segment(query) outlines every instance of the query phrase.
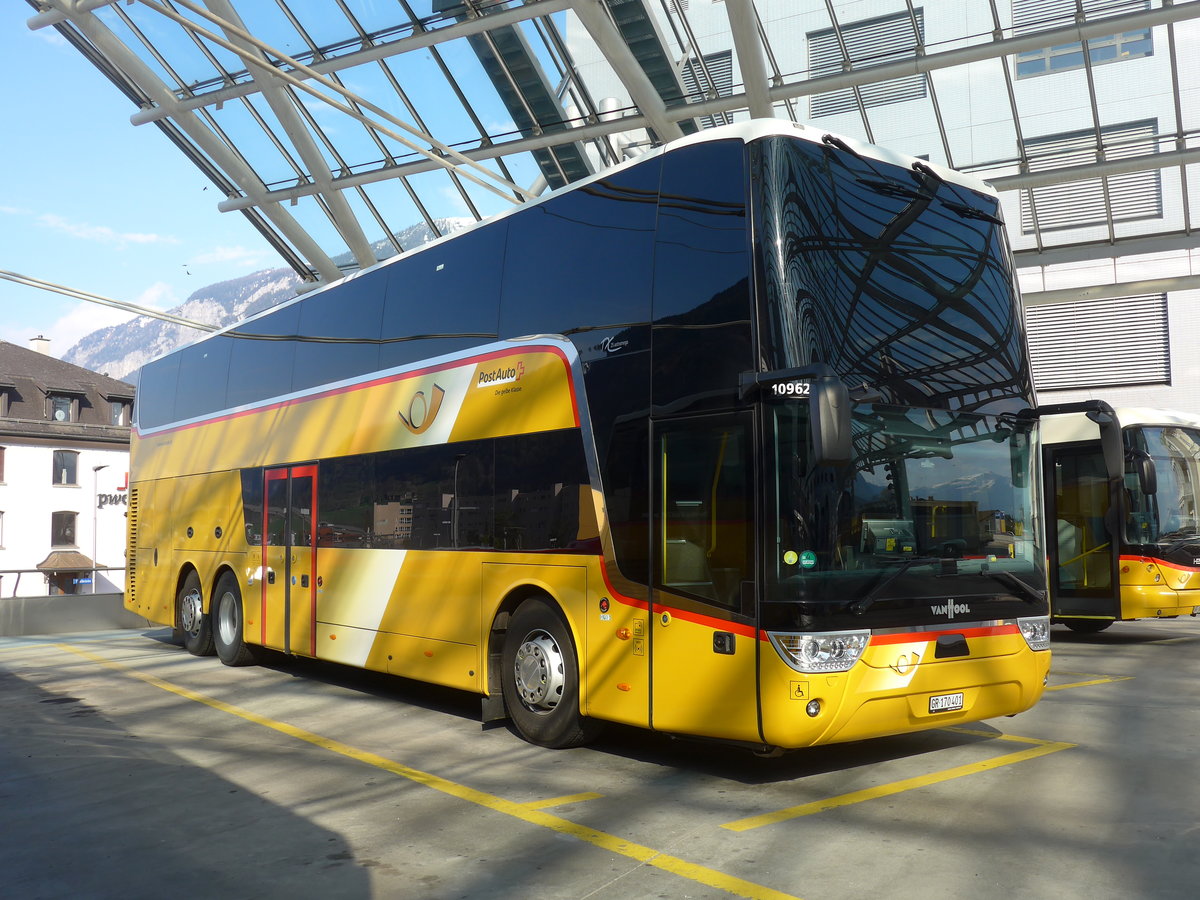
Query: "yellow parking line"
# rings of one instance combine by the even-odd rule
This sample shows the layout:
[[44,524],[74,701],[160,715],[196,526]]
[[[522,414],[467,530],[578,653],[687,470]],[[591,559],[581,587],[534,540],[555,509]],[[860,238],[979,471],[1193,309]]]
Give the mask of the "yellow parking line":
[[1034,744],[1031,748],[1007,754],[990,760],[958,766],[950,769],[898,781],[731,822],[720,826],[731,831],[740,832],[866,801],[877,799],[1040,757],[1077,746],[1072,743],[1050,741],[955,728],[950,730],[1015,742]]
[[1045,688],[1046,692],[1063,690],[1087,686],[1131,680],[1134,676],[1117,676],[1095,675],[1088,673],[1057,672],[1058,675],[1068,675],[1087,679],[1080,681],[1057,685],[1049,685]]
[[799,900],[793,896],[659,851],[608,833],[573,823],[525,804],[517,803],[402,764],[382,756],[261,715],[188,689],[68,644],[55,644],[58,648],[188,700],[199,703],[350,759],[372,766],[451,796],[578,840],[700,884],[751,900]]
[[591,792],[587,792],[578,794],[529,802],[523,804],[526,809],[543,809],[596,799],[600,799],[603,795]]

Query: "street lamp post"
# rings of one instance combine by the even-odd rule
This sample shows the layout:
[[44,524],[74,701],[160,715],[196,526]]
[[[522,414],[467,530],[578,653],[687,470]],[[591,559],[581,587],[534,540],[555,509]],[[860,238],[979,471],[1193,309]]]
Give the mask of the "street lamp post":
[[98,575],[97,549],[98,545],[98,475],[99,471],[109,467],[106,464],[92,466],[93,476],[93,499],[92,503],[93,513],[93,525],[92,534],[93,538],[92,555],[93,566],[91,584],[91,593],[95,594]]

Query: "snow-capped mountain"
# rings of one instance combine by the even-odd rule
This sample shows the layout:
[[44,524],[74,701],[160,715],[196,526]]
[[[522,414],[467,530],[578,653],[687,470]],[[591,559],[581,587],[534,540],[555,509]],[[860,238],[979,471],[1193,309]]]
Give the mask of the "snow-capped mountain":
[[[63,355],[64,361],[126,381],[133,381],[137,371],[143,364],[176,347],[198,339],[203,334],[194,329],[147,317],[140,317],[127,323],[98,330],[81,339]],[[227,326],[294,297],[301,283],[300,278],[289,267],[261,271],[206,286],[196,291],[183,303],[169,310],[174,315],[219,327]],[[400,245],[409,250],[430,242],[436,238],[428,226],[422,223],[407,228],[396,236]],[[444,234],[459,230],[475,222],[469,218],[435,219],[436,227]],[[383,260],[395,255],[392,243],[380,241],[374,245],[377,256]],[[349,260],[338,259],[339,264]]]

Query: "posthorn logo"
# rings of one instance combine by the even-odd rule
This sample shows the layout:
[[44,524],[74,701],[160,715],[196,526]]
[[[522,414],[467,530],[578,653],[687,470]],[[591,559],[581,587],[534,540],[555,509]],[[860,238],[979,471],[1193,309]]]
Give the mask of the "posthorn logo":
[[951,598],[946,604],[940,605],[930,605],[931,612],[936,615],[946,615],[948,619],[954,619],[955,615],[965,614],[969,614],[971,610],[969,604],[957,602]]

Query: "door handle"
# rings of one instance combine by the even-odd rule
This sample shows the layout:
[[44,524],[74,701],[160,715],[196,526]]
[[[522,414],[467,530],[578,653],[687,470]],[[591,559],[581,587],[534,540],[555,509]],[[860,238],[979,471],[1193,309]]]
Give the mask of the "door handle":
[[275,574],[274,570],[268,569],[267,576],[267,584],[275,584]]
[[309,575],[305,574],[301,576],[301,581],[300,583],[302,588],[309,588]]

